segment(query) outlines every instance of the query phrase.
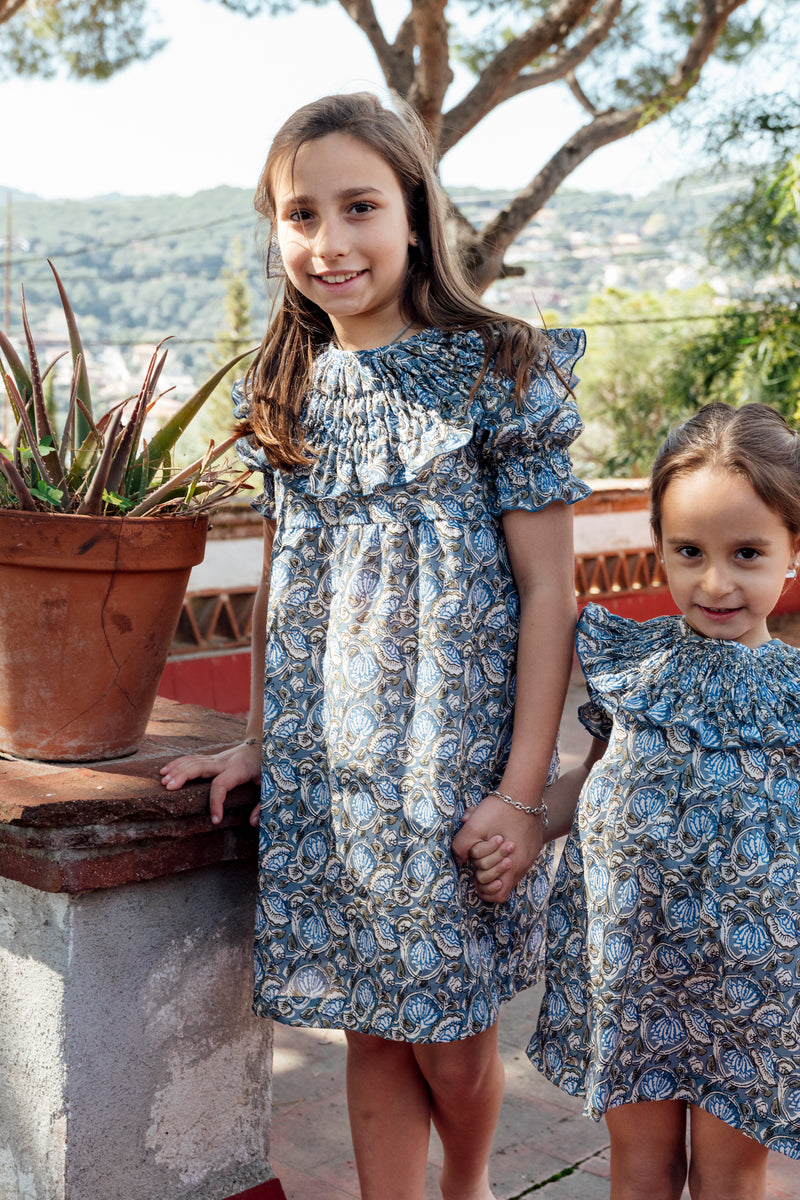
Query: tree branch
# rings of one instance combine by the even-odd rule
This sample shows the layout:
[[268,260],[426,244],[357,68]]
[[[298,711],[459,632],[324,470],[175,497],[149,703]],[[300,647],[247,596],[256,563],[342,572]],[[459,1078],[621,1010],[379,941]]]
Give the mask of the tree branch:
[[24,6],[27,0],[0,0],[0,24],[6,23],[9,20]]
[[701,16],[683,59],[665,84],[659,91],[627,110],[611,110],[595,114],[592,120],[575,132],[553,156],[527,187],[486,225],[472,246],[472,260],[468,265],[479,288],[484,288],[501,273],[503,255],[514,240],[569,175],[596,150],[623,138],[658,119],[683,100],[699,78],[701,69],[710,56],[729,16],[747,0],[699,0]]
[[414,52],[416,43],[413,14],[410,10],[404,18],[398,30],[393,49],[398,61],[399,65],[396,75],[397,82],[394,89],[397,93],[407,99],[413,83],[415,67],[414,60]]
[[522,73],[508,83],[504,99],[508,99],[564,78],[569,80],[569,76],[608,36],[622,8],[622,0],[607,0],[598,15],[590,24],[585,35],[571,47],[564,47],[553,57],[547,66]]
[[580,85],[573,71],[569,71],[566,76],[565,79],[571,93],[581,106],[592,116],[596,116],[599,111],[583,90]]
[[414,76],[413,50],[414,46],[413,27],[409,14],[401,26],[394,45],[387,41],[371,0],[338,0],[341,7],[350,18],[362,31],[371,45],[388,86],[402,96],[407,96]]
[[446,0],[410,0],[415,42],[420,52],[412,84],[408,97],[434,141],[438,142],[442,119],[442,108],[446,92],[452,81],[453,74],[449,61],[449,49],[448,24],[445,18]]
[[555,4],[535,22],[526,32],[515,38],[499,52],[483,71],[470,92],[443,117],[439,151],[443,156],[449,149],[507,97],[506,90],[527,65],[556,45],[562,45],[567,36],[589,14],[596,0],[556,0]]

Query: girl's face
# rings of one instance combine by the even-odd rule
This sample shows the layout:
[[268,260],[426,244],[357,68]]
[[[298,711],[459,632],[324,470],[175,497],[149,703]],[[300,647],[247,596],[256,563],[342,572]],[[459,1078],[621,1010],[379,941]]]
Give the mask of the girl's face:
[[660,547],[672,597],[692,628],[703,636],[733,640],[754,648],[770,640],[766,621],[785,585],[786,569],[794,562],[800,538],[794,538],[777,514],[760,499],[747,479],[728,472],[704,468],[675,478],[666,487],[662,502],[662,541]]
[[292,163],[291,159],[276,173],[275,188],[276,232],[286,274],[301,293],[329,315],[340,347],[351,350],[368,349],[387,344],[400,332],[404,323],[399,301],[400,291],[408,270],[408,250],[414,236],[410,228],[400,183],[389,165],[369,146],[348,134],[337,132],[302,144]]

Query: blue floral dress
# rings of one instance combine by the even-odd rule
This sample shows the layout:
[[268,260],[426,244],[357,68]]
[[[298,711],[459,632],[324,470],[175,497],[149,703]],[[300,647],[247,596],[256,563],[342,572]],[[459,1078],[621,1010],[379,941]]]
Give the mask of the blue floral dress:
[[639,624],[589,604],[579,620],[577,643],[591,698],[581,717],[596,736],[609,736],[598,716],[614,718],[608,750],[589,774],[557,873],[548,918],[546,991],[529,1054],[534,1064],[566,1092],[586,1096],[585,1113],[596,1119],[615,1106],[642,1100],[684,1099],[773,1149],[800,1160],[800,665],[800,650],[774,640],[756,649],[695,634],[682,617],[665,617]]
[[[497,1018],[499,1003],[534,980],[543,955],[544,915],[553,866],[549,848],[504,906],[483,905],[451,856],[450,843],[464,810],[499,780],[509,748],[519,605],[502,533],[501,513],[508,508],[539,509],[555,501],[575,502],[589,491],[573,475],[567,448],[582,427],[565,384],[584,348],[583,334],[565,330],[551,336],[552,366],[544,357],[521,405],[509,380],[489,374],[469,400],[484,357],[480,336],[428,329],[399,344],[355,353],[330,347],[318,356],[303,425],[317,455],[310,467],[274,473],[246,438],[238,447],[245,461],[265,472],[265,493],[255,507],[277,521],[270,580],[264,712],[264,757],[256,945],[255,1010],[286,1023],[357,1030],[401,1041],[451,1041],[486,1030]],[[248,409],[238,389],[238,416]]]

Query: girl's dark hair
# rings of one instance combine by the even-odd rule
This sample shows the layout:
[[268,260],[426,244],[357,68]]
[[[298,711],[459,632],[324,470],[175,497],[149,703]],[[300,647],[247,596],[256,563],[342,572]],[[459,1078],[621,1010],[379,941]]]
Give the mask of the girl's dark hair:
[[800,439],[778,412],[764,404],[752,403],[735,408],[720,401],[702,407],[698,413],[668,435],[658,452],[652,467],[650,489],[650,521],[656,543],[660,544],[662,536],[661,522],[663,497],[671,480],[705,468],[732,473],[747,479],[761,501],[776,513],[792,536],[800,534]]
[[[483,305],[450,251],[445,236],[445,198],[437,180],[433,147],[416,115],[405,105],[402,115],[383,107],[373,94],[357,93],[325,97],[300,108],[285,122],[273,140],[255,193],[254,206],[269,227],[266,267],[268,277],[275,274],[275,189],[278,173],[288,164],[291,168],[302,144],[336,133],[347,133],[375,151],[392,169],[402,189],[410,228],[416,233],[418,245],[409,247],[409,266],[400,297],[401,314],[407,321],[448,331],[476,330],[484,340],[484,366],[475,386],[484,378],[492,355],[497,352],[494,368],[514,379],[518,398],[528,381],[537,355],[548,347],[545,335],[522,321],[500,315]],[[242,431],[253,433],[273,467],[290,467],[311,461],[301,426],[303,402],[310,383],[315,354],[333,338],[330,317],[283,278],[282,293],[258,353],[246,377],[246,390],[251,402],[251,414]]]

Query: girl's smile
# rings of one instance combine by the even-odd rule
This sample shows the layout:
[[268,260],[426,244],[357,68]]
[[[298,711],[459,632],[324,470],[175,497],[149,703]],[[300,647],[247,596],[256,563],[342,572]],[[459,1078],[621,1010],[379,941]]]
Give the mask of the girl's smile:
[[286,274],[298,290],[329,315],[339,344],[346,349],[371,349],[391,342],[405,323],[400,307],[400,293],[408,271],[408,250],[415,238],[410,227],[401,186],[391,167],[369,146],[346,133],[338,132],[301,144],[296,156],[279,171],[275,190],[277,235]]
[[326,284],[340,284],[345,283],[354,278],[359,278],[365,272],[353,272],[345,274],[321,274],[316,277]]
[[734,640],[753,648],[770,640],[767,621],[785,585],[786,573],[797,552],[799,539],[794,539],[778,515],[761,500],[746,478],[727,472],[704,468],[675,477],[665,490],[662,505],[662,553],[671,595],[693,629],[704,636]]

